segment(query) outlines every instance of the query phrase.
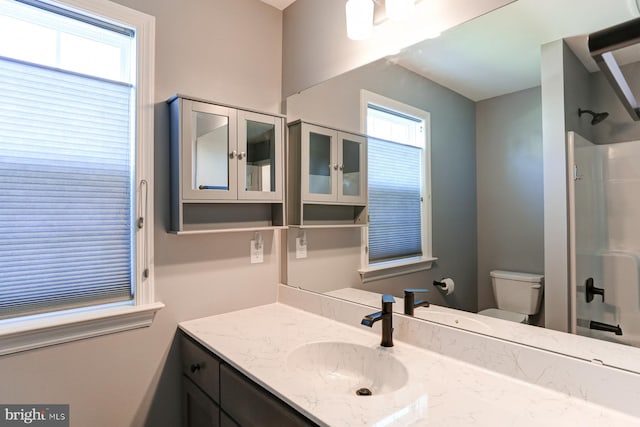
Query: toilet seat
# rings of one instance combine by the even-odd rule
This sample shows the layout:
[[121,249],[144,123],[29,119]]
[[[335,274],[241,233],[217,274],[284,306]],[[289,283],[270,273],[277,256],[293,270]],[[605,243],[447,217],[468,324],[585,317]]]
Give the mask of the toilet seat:
[[486,309],[479,312],[478,314],[486,316],[505,320],[520,323],[527,323],[528,316],[524,314],[511,312],[494,308],[489,308],[491,309]]

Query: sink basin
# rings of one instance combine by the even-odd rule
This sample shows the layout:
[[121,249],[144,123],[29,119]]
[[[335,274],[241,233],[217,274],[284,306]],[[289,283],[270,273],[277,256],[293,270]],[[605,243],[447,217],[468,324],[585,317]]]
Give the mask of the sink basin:
[[405,366],[391,354],[393,350],[376,346],[369,347],[361,345],[343,342],[314,342],[299,347],[290,353],[287,360],[289,369],[295,371],[295,376],[308,386],[313,387],[325,387],[333,393],[351,395],[356,396],[356,392],[362,389],[369,390],[373,396],[395,391],[403,387],[408,382],[408,372]]

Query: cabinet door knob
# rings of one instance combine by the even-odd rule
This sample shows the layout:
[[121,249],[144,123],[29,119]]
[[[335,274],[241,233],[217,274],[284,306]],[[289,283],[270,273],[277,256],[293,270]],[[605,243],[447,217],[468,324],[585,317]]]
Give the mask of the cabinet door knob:
[[344,165],[342,164],[340,165],[339,166],[339,170],[342,171],[344,170]]
[[201,369],[201,365],[198,363],[190,365],[190,369],[191,373],[194,373],[200,370]]
[[240,152],[238,155],[238,159],[241,160],[246,157],[246,153],[244,152]]
[[229,154],[229,158],[232,159],[236,157],[237,156],[237,152],[238,151],[234,150]]
[[334,170],[338,170],[338,164],[334,164],[333,167]]

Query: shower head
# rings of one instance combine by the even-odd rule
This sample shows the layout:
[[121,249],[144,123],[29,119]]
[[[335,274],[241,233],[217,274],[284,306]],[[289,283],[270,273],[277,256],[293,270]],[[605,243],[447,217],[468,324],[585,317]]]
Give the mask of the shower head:
[[601,122],[606,119],[609,115],[609,113],[607,112],[595,113],[594,111],[588,110],[579,109],[579,118],[584,113],[590,114],[592,116],[591,125],[595,125]]

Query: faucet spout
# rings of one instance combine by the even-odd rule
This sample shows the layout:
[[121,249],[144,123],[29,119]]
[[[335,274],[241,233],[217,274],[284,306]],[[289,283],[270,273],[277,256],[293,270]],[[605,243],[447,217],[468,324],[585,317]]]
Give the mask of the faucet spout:
[[414,315],[414,309],[418,307],[427,307],[431,304],[426,300],[415,300],[415,293],[426,293],[430,291],[426,289],[419,289],[411,288],[404,290],[404,313],[407,315]]
[[372,327],[375,322],[382,320],[382,331],[381,346],[386,347],[393,347],[393,340],[392,335],[393,331],[392,320],[394,297],[388,294],[384,294],[382,297],[382,311],[377,312],[367,315],[361,320],[361,324],[365,326]]
[[381,320],[383,315],[382,311],[381,311],[379,312],[378,312],[367,315],[362,319],[361,324],[370,327],[372,327],[375,322]]

